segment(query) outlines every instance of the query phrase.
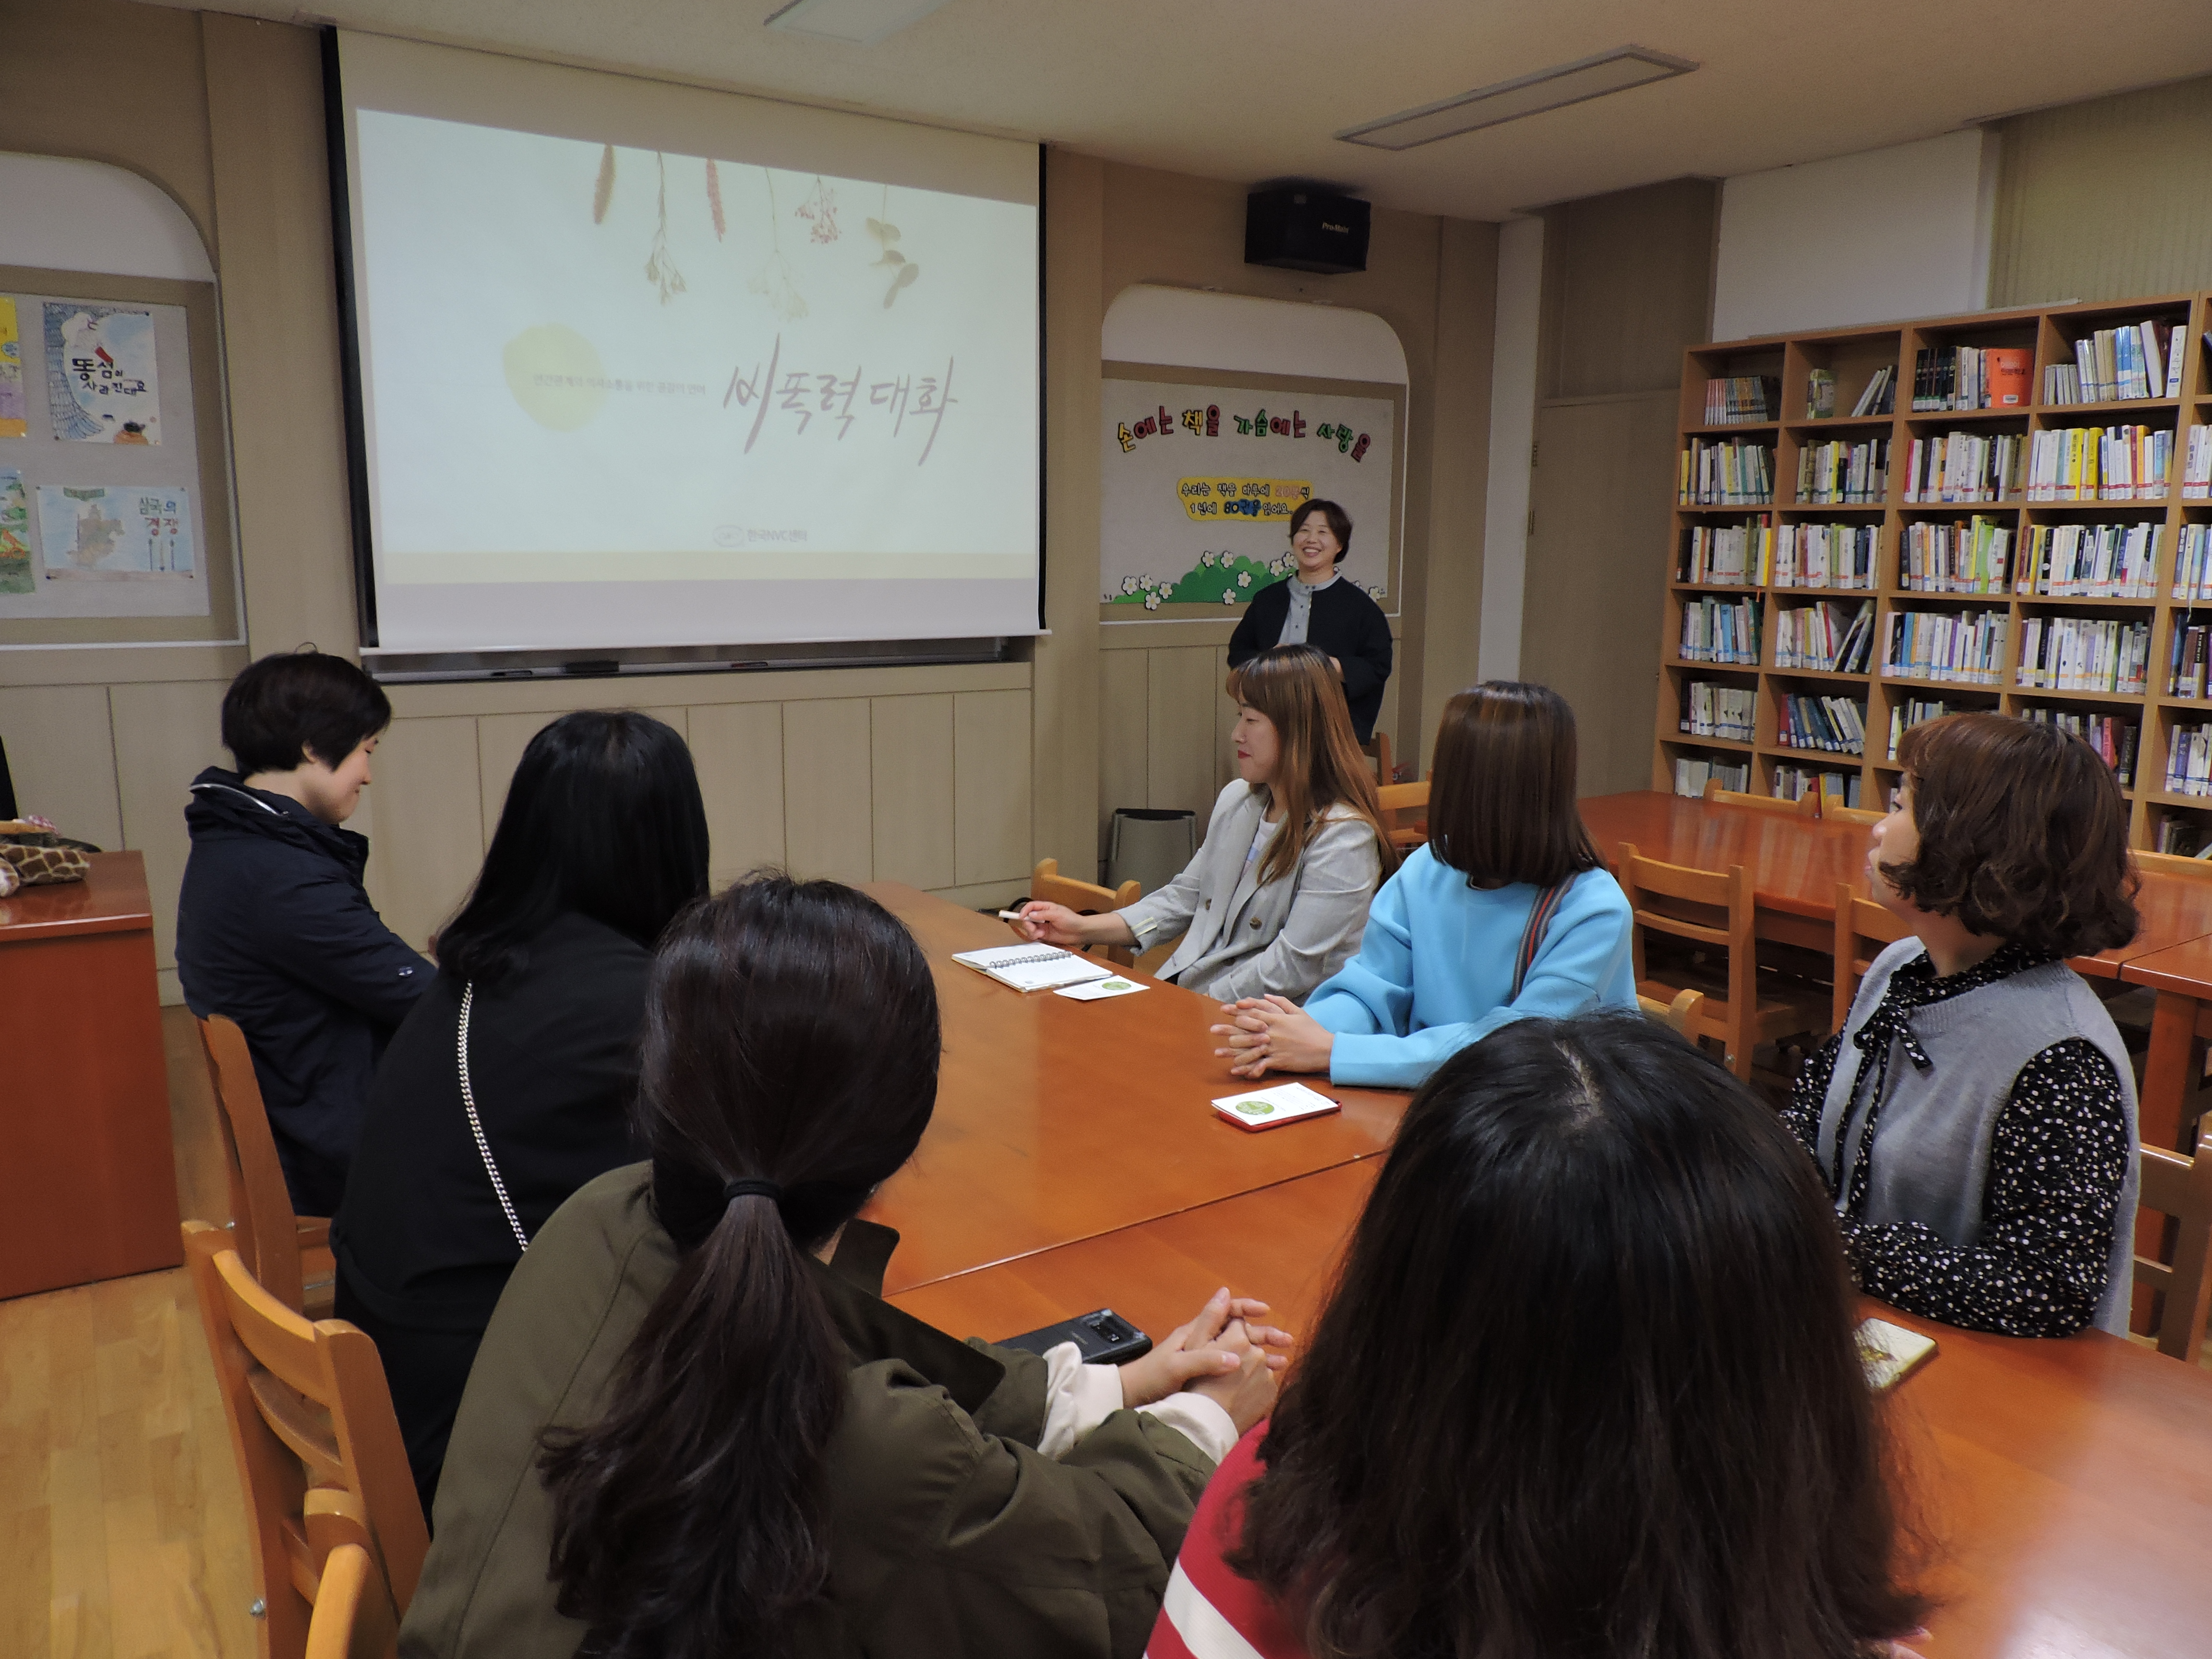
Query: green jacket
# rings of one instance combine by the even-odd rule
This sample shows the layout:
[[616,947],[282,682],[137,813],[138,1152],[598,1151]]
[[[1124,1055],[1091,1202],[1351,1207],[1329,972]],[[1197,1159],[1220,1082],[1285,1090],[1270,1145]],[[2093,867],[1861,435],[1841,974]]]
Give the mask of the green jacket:
[[[1175,1557],[1213,1463],[1188,1437],[1148,1414],[1119,1410],[1055,1462],[1035,1449],[1044,1431],[1047,1366],[1024,1351],[957,1341],[879,1300],[880,1284],[896,1234],[856,1220],[819,1281],[853,1359],[846,1409],[826,1453],[832,1583],[802,1623],[795,1651],[805,1659],[852,1656],[1053,1656],[1053,1659],[1139,1655],[1149,1638]],[[651,1212],[649,1164],[612,1170],[579,1190],[549,1221],[514,1272],[489,1327],[459,1408],[434,1506],[434,1540],[401,1635],[403,1659],[567,1659],[585,1628],[556,1613],[557,1586],[547,1579],[553,1510],[533,1462],[542,1429],[596,1421],[626,1346],[677,1265],[676,1246]]]

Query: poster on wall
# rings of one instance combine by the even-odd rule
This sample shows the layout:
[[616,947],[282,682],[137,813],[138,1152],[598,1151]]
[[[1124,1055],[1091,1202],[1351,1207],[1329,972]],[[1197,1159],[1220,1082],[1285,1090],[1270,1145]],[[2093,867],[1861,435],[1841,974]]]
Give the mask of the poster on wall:
[[21,350],[17,312],[14,298],[0,295],[0,437],[22,437],[27,434],[27,422],[24,408],[21,369]]
[[155,322],[148,311],[48,301],[44,307],[49,404],[55,439],[118,445],[153,446],[161,443],[160,402]]
[[42,485],[39,489],[40,529],[44,555],[43,577],[49,581],[139,580],[193,574],[194,564],[189,495],[182,488],[172,489]]
[[1340,573],[1371,592],[1387,612],[1395,613],[1402,390],[1366,384],[1286,381],[1254,375],[1236,385],[1109,378],[1103,382],[1100,604],[1103,620],[1181,619],[1234,612],[1265,586],[1291,573],[1288,523],[1298,503],[1311,499],[1334,500],[1350,515],[1355,530]]

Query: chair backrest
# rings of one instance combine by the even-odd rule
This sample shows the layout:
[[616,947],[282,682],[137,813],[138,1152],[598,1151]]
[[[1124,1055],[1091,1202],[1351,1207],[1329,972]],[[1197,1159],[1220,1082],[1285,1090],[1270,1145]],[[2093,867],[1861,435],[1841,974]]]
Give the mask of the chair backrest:
[[419,1581],[428,1543],[427,1529],[375,1345],[355,1326],[336,1320],[310,1323],[254,1282],[226,1230],[189,1220],[182,1227],[185,1251],[247,1503],[265,1655],[290,1656],[304,1652],[310,1616],[331,1552],[343,1543],[360,1543],[376,1565],[396,1613],[403,1616]]
[[1755,975],[1753,932],[1754,921],[1753,890],[1747,866],[1735,864],[1724,873],[1676,866],[1643,857],[1632,843],[1622,842],[1618,850],[1617,878],[1631,906],[1636,930],[1634,937],[1635,974],[1640,981],[1644,975],[1644,930],[1647,929],[1730,951],[1730,996],[1733,1003],[1749,994]]
[[2193,1158],[2145,1145],[2139,1146],[2142,1206],[2169,1217],[2177,1223],[2174,1259],[2170,1266],[2137,1254],[2134,1259],[2134,1282],[2164,1292],[2164,1304],[2156,1334],[2160,1352],[2197,1364],[2212,1304],[2212,1146],[2200,1145]]
[[1712,781],[1707,781],[1702,799],[1708,803],[1752,808],[1780,815],[1808,819],[1817,817],[1820,809],[1818,792],[1808,791],[1795,802],[1775,797],[1726,790]]
[[1694,988],[1681,990],[1669,1003],[1638,994],[1639,1007],[1647,1016],[1662,1020],[1679,1034],[1693,1040],[1693,1025],[1705,1000],[1705,994]]
[[1886,813],[1875,810],[1846,806],[1829,797],[1822,796],[1820,815],[1823,819],[1869,826],[1881,821]]
[[348,1541],[331,1548],[326,1557],[308,1628],[304,1659],[386,1659],[396,1652],[397,1625],[382,1577],[365,1544]]
[[[1113,889],[1060,874],[1056,858],[1039,860],[1033,871],[1029,896],[1034,901],[1054,903],[1084,915],[1104,914],[1127,907],[1141,896],[1141,884],[1133,878]],[[1127,946],[1107,945],[1104,953],[1108,959],[1121,966],[1133,966],[1136,953]]]
[[1395,783],[1395,763],[1389,733],[1377,729],[1367,743],[1361,745],[1361,753],[1376,760],[1378,787],[1388,787]]
[[249,1272],[261,1287],[296,1314],[304,1308],[303,1275],[298,1246],[298,1224],[273,1139],[246,1040],[240,1026],[220,1014],[198,1022],[218,1106],[227,1161],[234,1242]]
[[1377,789],[1382,824],[1393,848],[1401,851],[1424,844],[1427,838],[1426,817],[1430,797],[1431,782],[1424,781],[1402,784],[1387,784]]
[[2212,879],[2212,846],[2208,846],[2207,854],[2191,856],[2143,851],[2134,852],[2132,855],[2139,868],[2146,871]]
[[1839,882],[1836,887],[1834,935],[1832,1030],[1842,1031],[1863,976],[1883,948],[1907,936],[1912,931],[1889,910],[1865,897],[1854,883]]

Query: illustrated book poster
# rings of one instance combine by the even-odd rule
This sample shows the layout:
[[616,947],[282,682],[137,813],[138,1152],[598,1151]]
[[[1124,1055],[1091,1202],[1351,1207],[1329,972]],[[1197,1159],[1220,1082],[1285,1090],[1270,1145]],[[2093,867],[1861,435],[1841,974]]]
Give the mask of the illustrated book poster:
[[0,295],[0,438],[21,438],[28,433],[23,400],[22,358],[17,308],[12,297]]
[[155,325],[151,313],[143,310],[47,301],[44,307],[49,406],[55,437],[64,441],[149,447],[161,442],[159,386]]
[[1382,386],[1340,391],[1312,383],[1297,389],[1108,378],[1103,382],[1101,600],[1103,620],[1185,617],[1232,611],[1295,568],[1287,542],[1290,519],[1298,504],[1311,498],[1334,501],[1351,516],[1354,532],[1339,573],[1373,594],[1387,612],[1396,611],[1392,592],[1397,542],[1400,402]]

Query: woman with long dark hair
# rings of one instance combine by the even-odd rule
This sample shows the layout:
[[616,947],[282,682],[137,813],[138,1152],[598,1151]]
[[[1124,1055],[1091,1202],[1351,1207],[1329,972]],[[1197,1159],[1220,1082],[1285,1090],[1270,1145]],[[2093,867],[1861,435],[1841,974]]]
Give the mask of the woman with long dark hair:
[[1122,944],[1143,951],[1170,939],[1181,939],[1159,970],[1161,977],[1216,999],[1272,996],[1295,1003],[1340,968],[1358,948],[1377,884],[1395,863],[1380,819],[1376,787],[1361,757],[1327,659],[1311,645],[1295,643],[1264,652],[1249,661],[1237,676],[1238,713],[1233,733],[1238,776],[1219,793],[1200,852],[1172,882],[1122,909],[1089,915],[1039,900],[1024,904],[1015,927],[1023,936],[1066,946]]
[[480,1336],[526,1243],[568,1196],[594,1176],[639,1157],[629,1127],[651,947],[678,908],[707,890],[708,837],[696,775],[685,740],[665,723],[641,713],[586,711],[567,714],[538,731],[522,754],[474,890],[438,938],[439,975],[395,1035],[376,1077],[332,1239],[338,1270],[337,1311],[377,1340],[425,1512],[429,1510],[451,1426]]
[[1242,994],[1213,1029],[1235,1074],[1255,1078],[1271,1072],[1326,1072],[1336,1083],[1415,1088],[1447,1057],[1513,1018],[1570,1016],[1597,1007],[1635,1008],[1630,906],[1586,833],[1577,803],[1577,731],[1572,709],[1553,689],[1531,683],[1489,682],[1452,696],[1443,708],[1434,750],[1427,845],[1416,849],[1376,894],[1357,953],[1299,1008],[1279,996]]
[[924,954],[895,917],[849,887],[770,875],[751,878],[684,914],[661,945],[648,995],[639,1110],[651,1161],[601,1176],[556,1213],[516,1270],[478,1354],[438,1496],[436,1535],[401,1641],[407,1656],[723,1659],[731,1655],[1135,1655],[1142,1646],[1194,1505],[1220,1453],[1271,1404],[1283,1335],[1255,1323],[1265,1309],[1218,1294],[1198,1317],[1129,1367],[1084,1366],[1069,1343],[1044,1356],[954,1340],[878,1299],[895,1234],[854,1218],[871,1194],[911,1156],[933,1111],[940,1045],[936,992]]
[[1654,1021],[1609,1013],[1513,1022],[1446,1062],[1414,1098],[1352,1238],[1340,1281],[1269,1423],[1248,1434],[1224,1464],[1192,1525],[1150,1651],[1158,1659],[1251,1654],[1473,1659],[1863,1659],[1917,1626],[1925,1603],[1899,1583],[1901,1556],[1877,1409],[1855,1350],[1853,1292],[1821,1188],[1785,1127],[1742,1085]]

